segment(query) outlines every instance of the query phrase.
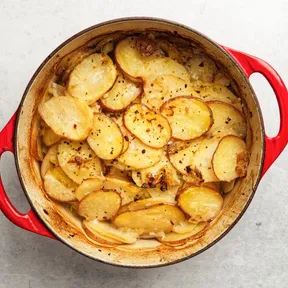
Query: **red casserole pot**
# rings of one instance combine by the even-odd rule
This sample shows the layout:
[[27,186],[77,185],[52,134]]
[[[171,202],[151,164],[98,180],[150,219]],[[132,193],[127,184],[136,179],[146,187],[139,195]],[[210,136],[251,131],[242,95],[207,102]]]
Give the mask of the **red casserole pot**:
[[[205,36],[190,28],[167,20],[141,17],[142,18],[124,18],[102,23],[91,27],[73,36],[58,47],[47,57],[34,74],[25,91],[18,109],[4,128],[0,134],[0,155],[7,151],[14,152],[17,170],[22,186],[32,208],[27,214],[20,214],[8,199],[0,177],[0,206],[1,210],[11,222],[22,228],[53,239],[58,239],[77,251],[95,260],[111,264],[128,267],[156,267],[170,264],[185,260],[202,252],[216,243],[230,231],[247,209],[253,197],[260,180],[285,147],[288,141],[288,95],[286,87],[278,74],[271,66],[261,59],[233,49],[219,45]],[[37,171],[38,164],[30,155],[31,126],[33,114],[39,102],[39,96],[41,89],[53,75],[55,65],[65,56],[92,39],[103,38],[103,36],[121,32],[138,32],[147,30],[162,31],[186,38],[196,42],[214,59],[222,65],[238,86],[241,97],[246,103],[249,110],[247,119],[252,129],[248,140],[251,145],[251,156],[247,176],[239,181],[230,194],[226,195],[222,214],[214,222],[212,226],[199,240],[183,247],[176,248],[150,242],[148,246],[140,242],[133,246],[129,245],[118,247],[103,247],[89,242],[75,225],[70,225],[64,211],[57,210],[43,192],[42,182]],[[273,88],[279,105],[280,115],[280,127],[278,135],[272,138],[266,136],[260,107],[254,91],[249,82],[250,75],[256,72],[261,73],[267,80]]]

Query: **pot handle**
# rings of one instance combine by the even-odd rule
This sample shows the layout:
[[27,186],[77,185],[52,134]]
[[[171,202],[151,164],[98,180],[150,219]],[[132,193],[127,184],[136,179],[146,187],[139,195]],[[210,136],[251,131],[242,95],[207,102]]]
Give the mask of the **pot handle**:
[[[0,208],[4,215],[12,222],[16,225],[22,228],[47,237],[56,238],[48,229],[43,223],[32,209],[26,214],[23,214],[16,210],[16,209],[12,204],[5,192],[0,174]],[[0,158],[3,153],[7,151],[14,153],[14,147],[13,134],[14,134],[17,112],[16,112],[9,121],[0,133]]]
[[267,80],[273,89],[276,95],[278,103],[280,114],[280,128],[278,133],[276,137],[271,137],[265,136],[265,147],[266,145],[264,163],[261,176],[262,178],[269,168],[278,157],[284,149],[288,142],[288,94],[287,89],[283,81],[275,70],[266,62],[256,57],[230,48],[224,47],[224,49],[234,56],[235,59],[245,72],[248,79],[252,73],[258,72],[262,74]]

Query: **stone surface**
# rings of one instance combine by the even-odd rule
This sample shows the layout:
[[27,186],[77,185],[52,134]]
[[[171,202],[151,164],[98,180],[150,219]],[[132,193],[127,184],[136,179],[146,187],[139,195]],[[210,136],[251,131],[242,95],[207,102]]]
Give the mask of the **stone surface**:
[[[246,213],[233,230],[219,243],[201,255],[177,265],[151,270],[132,270],[113,267],[98,263],[82,256],[60,243],[20,229],[12,224],[0,213],[0,288],[28,288],[124,287],[151,287],[236,288],[251,287],[288,288],[288,204],[288,150],[287,148],[262,180],[255,197]],[[111,1],[72,1],[0,0],[0,30],[1,34],[0,57],[0,129],[4,126],[18,106],[22,94],[30,78],[40,63],[56,46],[75,33],[91,25],[113,18],[139,15],[161,17],[177,21],[195,28],[222,44],[250,53],[266,60],[278,71],[287,85],[288,81],[287,67],[288,63],[288,4],[287,0],[267,1],[194,0],[162,1]],[[252,75],[252,81],[260,101],[269,135],[277,133],[279,118],[275,98],[269,85],[259,75]],[[16,207],[25,212],[29,207],[17,178],[12,156],[5,154],[1,160],[1,174],[9,195]]]

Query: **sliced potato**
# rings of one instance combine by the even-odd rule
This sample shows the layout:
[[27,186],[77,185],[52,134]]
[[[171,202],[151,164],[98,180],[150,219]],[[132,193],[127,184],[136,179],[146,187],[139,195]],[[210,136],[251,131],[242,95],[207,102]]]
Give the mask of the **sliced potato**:
[[158,112],[160,108],[163,103],[175,97],[182,96],[189,96],[198,97],[197,93],[189,81],[186,81],[180,78],[173,75],[163,75],[157,77],[151,81],[144,81],[144,94],[141,100],[142,103],[151,109]]
[[81,101],[72,97],[66,96],[60,96],[58,97],[54,97],[49,100],[40,106],[38,110],[42,118],[45,122],[54,132],[56,134],[72,140],[84,140],[89,134],[92,128],[93,115],[91,110],[88,105]]
[[81,142],[76,141],[62,140],[58,145],[58,153],[57,155],[60,166],[67,175],[69,177],[76,183],[81,184],[83,180],[97,176],[102,174],[102,165],[100,160],[89,146],[85,141]]
[[150,198],[144,199],[129,203],[127,206],[128,207],[124,210],[131,211],[136,211],[146,209],[153,206],[161,204],[169,204],[173,205],[177,202],[174,200],[169,200],[168,198],[162,197],[164,198],[158,197],[159,198],[154,197],[156,198]]
[[107,92],[113,85],[115,81],[117,76],[117,72],[115,67],[111,59],[108,55],[103,55],[95,53],[87,57],[80,63],[76,66],[70,75],[67,90],[68,93],[72,96],[86,102],[89,105],[95,102]]
[[199,137],[205,133],[209,130],[213,123],[212,110],[201,100],[196,98],[190,97],[184,97],[180,96],[167,101],[161,107],[161,113],[168,121],[171,127],[172,131],[172,137],[181,140],[191,140]]
[[181,186],[175,186],[163,191],[158,188],[149,188],[143,189],[147,192],[148,192],[150,197],[155,198],[164,198],[168,200],[166,201],[172,202],[174,201],[178,191],[180,187]]
[[163,75],[171,74],[181,78],[185,80],[189,81],[190,77],[185,67],[174,60],[168,57],[159,57],[159,55],[152,54],[151,56],[142,56],[137,49],[136,45],[137,41],[137,37],[128,37],[117,44],[115,51],[115,57],[118,64],[121,69],[125,74],[130,76],[134,81],[138,79],[144,80],[150,78],[155,78],[156,76]]
[[172,225],[176,225],[185,219],[184,213],[176,207],[171,205],[164,204],[162,205],[154,206],[150,208],[145,209],[132,212],[126,212],[119,215],[114,218],[113,223],[118,227],[126,227],[132,229],[140,229],[145,234],[162,231],[166,233],[172,231]]
[[106,171],[107,169],[108,171],[105,176],[111,178],[117,179],[129,182],[131,179],[131,172],[127,171],[123,171],[113,166],[109,166],[111,167],[106,167]]
[[61,202],[67,202],[76,200],[74,193],[77,187],[77,184],[70,179],[63,171],[60,167],[56,167],[51,169],[45,174],[44,179],[44,186],[45,190],[49,197]]
[[153,188],[158,187],[164,191],[174,186],[180,185],[180,180],[177,173],[176,169],[172,166],[166,155],[163,153],[160,161],[153,166],[148,168],[132,171],[131,175],[133,180],[137,186],[145,188]]
[[211,83],[195,82],[194,84],[193,82],[193,87],[197,93],[198,97],[202,98],[205,102],[210,101],[219,101],[232,105],[240,111],[242,111],[242,107],[241,100],[226,87],[222,85],[218,84]]
[[61,96],[65,96],[66,92],[66,91],[65,87],[56,83],[51,83],[50,88],[49,86],[48,92],[52,94],[52,96],[56,97]]
[[231,105],[223,102],[217,101],[211,101],[207,103],[212,110],[214,122],[212,126],[209,131],[209,134],[213,135],[222,131],[227,130],[231,130],[236,132],[239,137],[244,138],[246,137],[247,131],[247,125],[244,117],[241,112]]
[[178,225],[174,225],[172,229],[173,232],[180,234],[184,234],[192,232],[196,227],[199,224],[197,223],[193,223],[189,222],[186,220],[182,222],[181,221]]
[[108,220],[116,215],[121,205],[121,197],[117,192],[113,191],[103,191],[99,190],[89,194],[81,200],[78,206],[78,212],[80,216],[85,217],[88,221],[93,219],[102,220]]
[[112,160],[108,160],[104,161],[104,164],[108,167],[114,167],[123,171],[127,171],[136,170],[136,168],[129,165],[126,165],[118,161],[118,159],[114,159]]
[[142,85],[134,83],[127,79],[121,75],[119,75],[114,85],[110,91],[105,94],[101,99],[100,97],[100,102],[102,105],[106,110],[115,111],[122,111],[140,95],[142,91]]
[[[124,164],[129,170],[132,166],[135,169],[142,169],[150,167],[154,165],[160,161],[161,159],[162,154],[162,150],[160,149],[155,149],[148,146],[144,144],[139,140],[136,137],[135,139],[131,139],[129,145],[128,149],[116,159],[120,164]],[[116,163],[116,161],[113,162]]]
[[219,180],[228,182],[233,180],[239,177],[243,177],[246,175],[248,164],[249,159],[247,151],[245,142],[241,139],[232,135],[230,135],[225,137],[220,141],[218,146],[213,157],[212,164],[213,162],[213,169],[215,173]]
[[188,232],[184,233],[178,233],[172,232],[168,234],[161,238],[157,238],[158,240],[164,244],[177,244],[179,245],[184,244],[189,241],[195,239],[200,238],[203,234],[207,225],[207,223],[206,222],[202,222],[195,225],[194,229]]
[[122,151],[123,145],[123,136],[117,124],[107,116],[104,114],[99,113],[99,114],[94,115],[93,126],[92,130],[90,134],[87,139],[89,146],[91,147],[98,157],[107,160],[111,160],[119,156]]
[[223,204],[223,199],[220,193],[219,193],[213,189],[206,187],[193,186],[189,186],[182,191],[180,193],[177,200],[180,208],[191,217],[189,220],[195,222],[210,221],[217,216],[220,212],[222,208]]
[[93,223],[91,226],[89,221],[83,221],[83,224],[82,224],[85,235],[88,239],[88,240],[92,239],[94,243],[95,240],[96,242],[101,244],[114,246],[123,244],[123,242],[118,241],[111,238],[103,235],[98,232],[91,227],[93,227]]
[[167,120],[161,115],[156,113],[151,110],[146,106],[142,104],[133,104],[128,107],[125,111],[124,116],[124,125],[128,130],[145,144],[153,148],[161,148],[165,146],[168,142],[171,136],[171,129]]
[[140,188],[134,185],[130,182],[125,181],[118,179],[107,177],[103,177],[100,176],[85,180],[84,180],[82,184],[78,187],[75,193],[76,198],[80,201],[82,199],[87,195],[95,191],[104,189],[107,190],[111,190],[115,191],[121,195],[122,201],[122,205],[123,205],[132,201],[136,198],[142,193]]
[[211,58],[207,56],[202,54],[191,56],[185,66],[190,74],[192,80],[197,81],[199,80],[205,82],[212,82],[217,71],[217,68],[215,63]]
[[58,165],[57,152],[57,145],[53,145],[55,146],[51,146],[45,156],[41,164],[41,170],[40,168],[42,178],[44,179],[44,177],[48,171],[48,170],[52,168],[56,165]]
[[221,182],[221,188],[222,192],[227,193],[231,192],[233,189],[235,185],[235,181],[236,183],[235,179],[229,182],[224,182],[226,181]]
[[42,135],[42,140],[45,145],[49,147],[50,146],[55,144],[59,141],[60,141],[61,138],[62,137],[54,133],[54,131],[49,127],[45,127],[45,131],[43,137]]
[[138,238],[138,233],[130,230],[122,231],[116,228],[111,224],[106,222],[101,222],[97,220],[94,220],[90,221],[84,220],[83,222],[83,226],[90,230],[89,231],[93,233],[94,231],[107,239],[111,239],[115,241],[123,243],[127,243],[127,244],[136,242]]

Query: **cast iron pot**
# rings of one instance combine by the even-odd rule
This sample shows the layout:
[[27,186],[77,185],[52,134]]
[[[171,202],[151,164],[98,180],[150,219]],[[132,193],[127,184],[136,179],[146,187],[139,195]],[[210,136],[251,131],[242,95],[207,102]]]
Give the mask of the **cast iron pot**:
[[[261,178],[283,150],[288,142],[288,95],[286,87],[277,73],[270,65],[256,57],[219,45],[200,33],[186,26],[166,20],[140,17],[142,18],[126,18],[105,22],[91,27],[75,35],[63,43],[48,56],[34,74],[25,91],[17,111],[0,133],[0,155],[6,151],[14,152],[17,170],[24,192],[32,207],[28,214],[21,214],[11,203],[6,194],[0,177],[0,207],[3,213],[15,224],[22,228],[60,241],[86,256],[98,261],[125,267],[157,267],[179,262],[192,257],[204,251],[216,243],[230,231],[244,213],[252,199]],[[251,157],[247,176],[239,181],[231,193],[225,196],[223,213],[214,221],[211,228],[197,241],[179,248],[170,247],[152,242],[149,246],[140,242],[136,244],[116,247],[98,247],[86,239],[76,226],[67,224],[55,209],[53,203],[45,195],[38,169],[39,164],[30,156],[30,142],[32,117],[38,106],[41,89],[53,75],[53,69],[60,59],[93,38],[103,38],[104,35],[117,32],[139,32],[149,30],[163,31],[195,41],[214,59],[223,66],[236,83],[241,96],[247,104],[248,109],[247,118],[251,128],[248,138],[251,148]],[[265,133],[261,111],[257,98],[249,82],[249,76],[256,72],[261,73],[268,81],[276,94],[280,111],[280,129],[278,135],[273,138],[267,137]]]

